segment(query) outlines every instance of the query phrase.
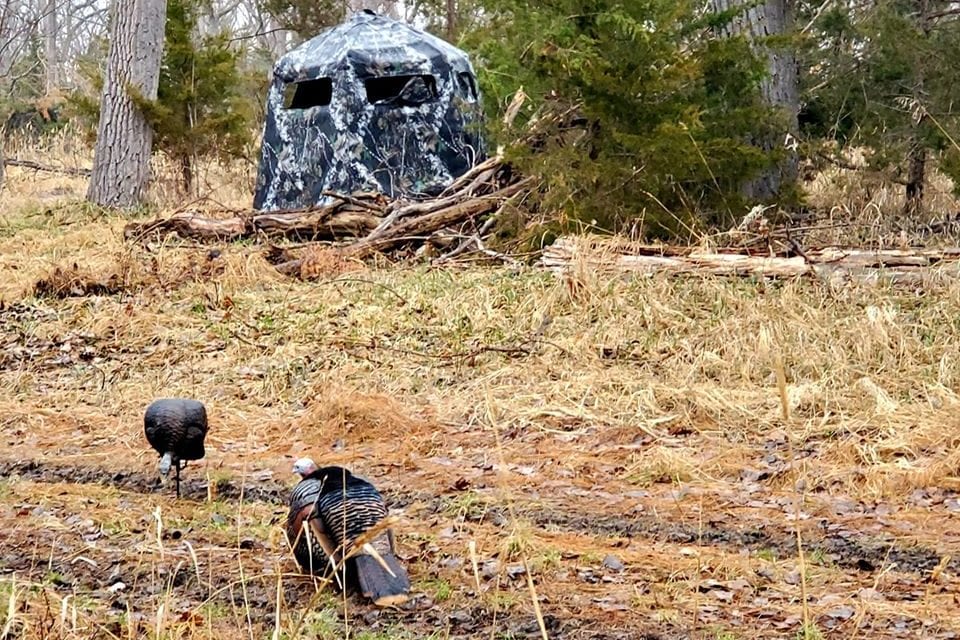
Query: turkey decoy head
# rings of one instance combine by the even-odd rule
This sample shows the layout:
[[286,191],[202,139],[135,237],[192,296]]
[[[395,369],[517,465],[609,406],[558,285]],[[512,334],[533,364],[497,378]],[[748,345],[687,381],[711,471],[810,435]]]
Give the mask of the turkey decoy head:
[[294,464],[292,472],[299,475],[303,479],[319,469],[316,464],[312,459],[304,457],[297,460]]

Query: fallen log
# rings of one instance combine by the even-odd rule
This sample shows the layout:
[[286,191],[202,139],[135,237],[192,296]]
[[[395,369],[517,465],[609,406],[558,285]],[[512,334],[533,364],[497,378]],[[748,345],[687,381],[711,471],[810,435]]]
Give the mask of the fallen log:
[[371,247],[381,248],[396,246],[396,238],[415,232],[424,233],[436,231],[438,221],[451,224],[484,212],[489,208],[485,200],[502,198],[502,192],[516,193],[514,186],[522,182],[499,155],[480,163],[455,180],[440,196],[416,201],[390,200],[381,194],[366,192],[350,194],[323,193],[333,199],[332,203],[322,206],[291,210],[264,212],[253,210],[225,210],[206,212],[191,210],[178,211],[166,218],[145,222],[128,223],[123,231],[126,239],[156,238],[175,233],[182,237],[203,240],[232,240],[259,235],[270,237],[295,237],[302,240],[321,240],[338,241],[350,238],[359,239],[358,253],[368,255]]
[[172,234],[204,240],[227,241],[239,239],[248,234],[250,230],[247,220],[241,217],[236,217],[221,219],[198,216],[196,212],[186,211],[177,213],[165,219],[141,223],[128,223],[124,229],[124,236],[126,240],[137,239],[143,239],[149,236],[161,236]]
[[206,241],[230,241],[248,237],[291,238],[339,242],[337,246],[310,247],[294,255],[275,246],[268,250],[268,259],[281,273],[306,278],[329,271],[330,267],[367,258],[376,253],[391,251],[417,244],[426,252],[448,249],[453,250],[467,238],[488,255],[499,255],[483,247],[481,237],[491,229],[495,215],[509,201],[531,189],[537,180],[522,177],[499,155],[480,163],[456,179],[439,196],[415,200],[392,200],[378,193],[326,194],[332,201],[325,206],[268,212],[222,209],[204,212],[194,209],[178,211],[167,217],[147,222],[134,222],[126,225],[124,235],[127,240],[144,242],[171,234]]
[[271,236],[305,236],[313,239],[324,238],[333,240],[348,237],[358,237],[370,232],[380,223],[380,218],[367,210],[342,210],[334,212],[317,211],[293,214],[283,212],[257,215],[252,218],[253,230]]
[[148,222],[129,222],[124,229],[124,237],[128,240],[140,240],[156,238],[172,234],[204,241],[231,241],[258,235],[265,235],[269,237],[290,237],[313,240],[337,240],[349,237],[362,237],[380,224],[381,217],[373,212],[384,210],[384,204],[376,204],[377,198],[364,203],[354,196],[348,196],[330,205],[277,212],[270,212],[223,210],[229,217],[219,217],[194,210],[178,211],[168,217]]
[[378,236],[370,236],[348,245],[334,248],[324,247],[307,251],[303,256],[275,265],[281,273],[308,279],[314,271],[312,262],[328,263],[330,252],[335,251],[344,259],[360,260],[368,257],[375,253],[388,251],[413,240],[424,240],[431,234],[495,211],[501,207],[505,201],[527,188],[535,181],[531,178],[525,178],[487,195],[470,199],[427,214],[408,218],[386,229]]
[[887,280],[895,283],[921,284],[933,277],[960,277],[960,248],[903,250],[876,250],[833,247],[804,250],[802,256],[776,255],[755,255],[736,253],[729,249],[710,249],[636,244],[616,239],[564,236],[544,250],[539,262],[540,266],[560,274],[584,267],[599,271],[629,272],[650,275],[657,273],[750,276],[781,278],[812,276],[834,282],[850,279],[861,281]]

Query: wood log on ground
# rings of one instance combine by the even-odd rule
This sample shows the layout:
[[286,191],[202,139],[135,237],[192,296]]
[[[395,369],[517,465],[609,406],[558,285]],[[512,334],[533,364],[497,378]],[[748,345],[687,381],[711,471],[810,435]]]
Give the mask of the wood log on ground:
[[585,267],[597,271],[631,272],[647,275],[658,273],[750,276],[782,278],[802,276],[814,276],[834,282],[850,279],[861,281],[885,280],[897,283],[922,284],[931,278],[960,276],[960,248],[903,250],[876,250],[829,247],[804,251],[802,256],[773,255],[765,256],[734,253],[727,249],[706,250],[701,248],[645,245],[618,240],[585,236],[581,237],[561,237],[543,252],[539,264],[550,270],[562,273]]
[[141,239],[152,236],[164,236],[170,234],[210,241],[228,241],[242,238],[250,232],[250,227],[245,219],[241,217],[235,217],[220,219],[200,216],[190,211],[183,211],[175,214],[165,219],[148,222],[127,224],[124,229],[124,236],[126,240]]
[[196,210],[183,210],[154,221],[129,223],[124,230],[125,238],[132,241],[144,241],[172,234],[204,241],[229,241],[258,236],[270,238],[282,237],[340,242],[338,246],[311,247],[295,256],[274,246],[268,252],[268,259],[283,273],[303,278],[323,272],[329,265],[365,259],[378,252],[385,252],[412,245],[424,247],[436,239],[438,232],[449,230],[451,237],[480,239],[491,227],[490,220],[485,225],[481,219],[497,212],[509,201],[534,188],[537,180],[520,176],[499,155],[483,161],[452,182],[439,196],[420,200],[391,200],[377,193],[329,194],[332,203],[318,207],[270,212],[225,210],[203,213]]
[[313,271],[311,263],[315,261],[328,262],[330,251],[336,251],[345,259],[364,259],[375,253],[388,251],[402,244],[417,240],[423,240],[439,230],[450,227],[495,211],[506,201],[530,186],[535,181],[531,178],[525,178],[487,195],[470,199],[427,214],[408,218],[388,228],[377,237],[368,237],[351,244],[333,249],[325,247],[309,251],[299,258],[278,264],[276,268],[282,273],[307,279]]
[[252,210],[238,211],[226,210],[228,217],[217,217],[192,210],[180,211],[164,218],[148,222],[135,222],[127,224],[124,229],[124,235],[127,240],[140,240],[174,234],[203,241],[230,241],[262,234],[271,237],[290,237],[313,240],[337,240],[353,237],[362,237],[377,227],[382,218],[373,212],[383,210],[384,206],[375,204],[377,200],[355,204],[361,201],[353,196],[328,206],[264,213]]
[[293,236],[330,239],[340,239],[350,237],[361,237],[376,228],[381,219],[367,210],[342,209],[332,213],[324,210],[312,211],[291,214],[283,212],[256,215],[252,219],[253,230],[270,236]]

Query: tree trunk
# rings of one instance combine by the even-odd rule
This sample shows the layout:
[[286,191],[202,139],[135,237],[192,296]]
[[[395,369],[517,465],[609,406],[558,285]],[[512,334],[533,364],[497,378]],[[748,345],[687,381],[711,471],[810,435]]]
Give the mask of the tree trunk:
[[139,205],[143,199],[149,179],[153,131],[135,100],[156,100],[163,45],[166,10],[166,0],[116,0],[114,11],[109,52],[103,91],[92,175],[86,199],[101,206],[127,208]]
[[181,183],[182,188],[186,196],[192,196],[193,182],[193,167],[192,158],[189,153],[183,153],[180,157]]
[[43,32],[43,42],[45,73],[45,93],[49,96],[57,92],[60,86],[60,57],[58,53],[57,39],[58,31],[57,6],[56,0],[48,0],[45,4],[42,26]]
[[[923,129],[926,125],[926,114],[923,103],[924,81],[924,69],[918,65],[914,67],[914,84],[912,90],[914,105],[911,105],[911,112],[915,113],[913,123],[914,131],[910,137],[906,160],[908,173],[903,211],[903,216],[912,217],[922,212],[924,190],[927,149],[923,141]],[[930,9],[928,0],[919,0],[916,4],[918,25],[922,31],[924,41],[929,41],[931,24],[929,19]]]
[[904,208],[904,215],[912,216],[922,211],[925,180],[925,169],[927,150],[918,140],[913,140],[908,155],[908,176],[905,191],[906,198]]
[[[787,141],[798,133],[799,96],[797,66],[794,51],[788,46],[771,46],[761,41],[755,45],[758,52],[765,56],[768,62],[768,74],[761,84],[762,95],[769,104],[781,110],[783,115],[783,130],[768,138],[755,140],[755,144],[765,151],[772,152],[779,146],[784,148],[785,156],[778,166],[773,167],[743,186],[744,195],[755,200],[772,200],[796,182],[798,170],[798,157],[796,151]],[[788,35],[793,29],[793,0],[767,0],[754,5],[748,0],[712,0],[714,10],[720,12],[748,6],[721,30],[726,36],[742,35],[754,42],[767,38]]]
[[456,37],[456,0],[446,0],[446,37],[449,42],[454,42]]

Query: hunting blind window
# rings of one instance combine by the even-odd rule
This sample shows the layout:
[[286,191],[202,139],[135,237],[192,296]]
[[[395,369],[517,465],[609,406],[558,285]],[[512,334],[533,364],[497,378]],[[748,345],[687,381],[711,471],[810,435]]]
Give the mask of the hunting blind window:
[[319,106],[328,106],[332,98],[332,78],[319,78],[319,79],[288,83],[284,87],[284,108],[289,109],[307,109]]
[[393,103],[397,106],[416,105],[432,101],[438,98],[436,78],[432,75],[399,75],[395,76],[373,77],[364,80],[368,103],[375,104],[383,102]]
[[467,72],[460,72],[457,77],[460,88],[463,95],[469,102],[476,102],[477,98],[477,93],[473,76]]

